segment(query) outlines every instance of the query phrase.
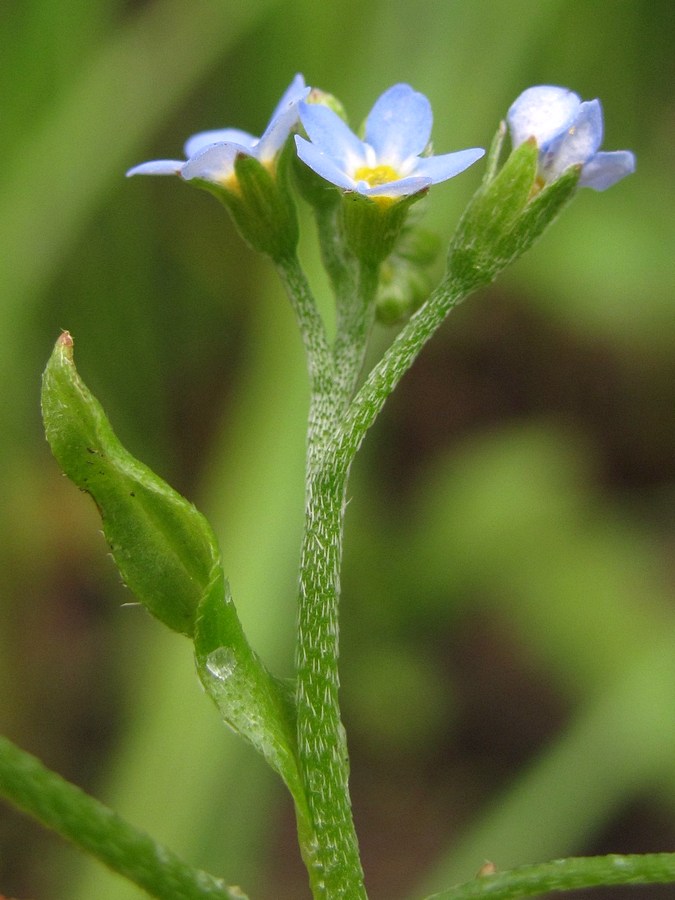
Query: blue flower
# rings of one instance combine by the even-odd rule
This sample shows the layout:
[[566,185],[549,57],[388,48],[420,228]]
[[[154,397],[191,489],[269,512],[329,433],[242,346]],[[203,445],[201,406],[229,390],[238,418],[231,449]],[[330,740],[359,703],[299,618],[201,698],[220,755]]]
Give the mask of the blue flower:
[[635,170],[635,157],[631,151],[598,152],[603,138],[603,120],[600,100],[582,102],[578,95],[567,89],[555,86],[537,86],[525,90],[510,107],[507,117],[514,149],[533,136],[539,149],[539,176],[545,184],[555,181],[565,170],[574,165],[582,165],[579,186],[587,186],[599,191],[605,190]]
[[296,135],[297,154],[306,164],[323,178],[345,191],[356,192],[368,198],[396,200],[416,194],[458,174],[484,155],[484,149],[471,149],[438,156],[421,156],[428,146],[432,125],[432,112],[429,100],[406,84],[396,84],[379,97],[366,120],[364,141],[360,140],[334,111],[326,106],[304,102],[300,103],[300,118],[310,140]]
[[209,182],[236,192],[238,187],[234,164],[238,156],[253,157],[271,171],[291,131],[298,121],[298,104],[310,93],[310,88],[306,87],[303,76],[298,73],[280,100],[262,136],[258,138],[238,129],[224,129],[201,132],[189,138],[184,148],[187,161],[157,160],[143,163],[130,169],[126,174],[130,176],[139,174],[156,175],[180,175],[184,180],[198,179]]

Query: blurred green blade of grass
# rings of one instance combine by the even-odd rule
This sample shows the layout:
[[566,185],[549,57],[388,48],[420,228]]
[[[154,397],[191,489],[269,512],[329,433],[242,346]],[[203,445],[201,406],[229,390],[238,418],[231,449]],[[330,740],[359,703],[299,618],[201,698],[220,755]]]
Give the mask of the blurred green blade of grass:
[[589,191],[578,198],[572,215],[565,215],[555,226],[555,236],[545,239],[541,250],[528,255],[506,275],[505,284],[517,284],[525,279],[538,285],[540,300],[551,316],[572,322],[580,332],[608,333],[633,346],[639,341],[649,347],[671,352],[673,340],[673,284],[675,280],[675,218],[672,214],[672,204],[660,204],[657,199],[671,194],[672,175],[667,169],[645,171],[639,170],[635,178],[622,184],[619,189],[600,198]]
[[[81,0],[62,0],[58,3],[27,3],[13,6],[10,15],[0,22],[3,43],[0,58],[0,107],[3,111],[3,125],[6,130],[7,152],[11,157],[14,139],[21,141],[27,123],[26,109],[30,109],[33,117],[40,115],[77,71],[82,61],[99,42],[105,29],[109,27],[111,18],[117,15],[121,0],[100,0],[84,4]],[[1,178],[11,177],[7,172],[3,172]],[[16,78],[16,72],[21,72],[21,79]]]
[[[0,207],[0,245],[4,248],[0,264],[0,330],[3,334],[18,333],[31,301],[45,285],[115,177],[121,179],[127,166],[135,162],[145,140],[235,42],[272,4],[274,0],[253,0],[247,4],[202,0],[197,9],[183,0],[165,0],[146,6],[104,44],[96,56],[79,70],[75,79],[26,130],[21,145],[3,168],[6,175]],[[17,366],[14,343],[5,341],[0,357],[0,373]]]
[[668,608],[658,556],[643,530],[618,509],[589,494],[591,467],[582,443],[555,425],[541,421],[468,441],[461,451],[437,465],[423,491],[413,541],[424,564],[407,577],[429,595],[447,596],[448,591],[471,597],[477,585],[479,595],[487,593],[492,611],[518,629],[533,658],[538,659],[572,699],[599,690],[623,671],[627,663],[661,632]]
[[[227,734],[208,698],[200,698],[196,678],[178,644],[189,645],[153,628],[143,636],[143,650],[128,688],[140,683],[139,707],[133,709],[133,723],[118,756],[104,797],[111,806],[193,862],[252,891],[264,880],[266,835],[275,824],[282,788],[249,747]],[[230,409],[221,442],[216,446],[205,476],[203,508],[217,531],[237,607],[249,639],[268,665],[289,671],[295,608],[295,585],[303,506],[304,427],[306,414],[306,375],[291,315],[275,288],[255,306],[254,338],[242,377],[235,411]],[[133,900],[139,892],[87,859],[67,900]]]
[[675,716],[675,628],[671,626],[659,640],[625,671],[614,686],[584,708],[565,733],[520,776],[506,793],[499,797],[416,891],[414,896],[424,896],[471,878],[487,857],[501,869],[574,854],[625,798],[652,786],[670,770],[675,749],[675,731],[671,725]]
[[576,718],[560,736],[475,823],[420,890],[425,894],[471,877],[486,857],[502,868],[580,851],[618,809],[640,792],[672,785],[675,699],[672,686],[673,623],[658,555],[638,523],[630,521],[625,511],[589,494],[590,467],[583,447],[553,425],[540,423],[474,439],[428,473],[412,535],[404,539],[417,550],[415,571],[406,576],[424,595],[478,598],[481,610],[517,632],[520,645],[569,697],[583,704]]

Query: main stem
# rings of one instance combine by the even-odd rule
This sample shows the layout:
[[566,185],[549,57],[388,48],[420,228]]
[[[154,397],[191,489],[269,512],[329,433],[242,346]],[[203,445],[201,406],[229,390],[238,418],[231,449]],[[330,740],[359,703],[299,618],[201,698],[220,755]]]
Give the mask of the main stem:
[[[349,462],[335,465],[336,456],[325,454],[326,447],[334,441],[354,387],[363,358],[370,326],[372,301],[376,280],[370,273],[360,273],[351,300],[353,306],[349,316],[341,315],[335,344],[330,347],[309,287],[295,258],[278,263],[279,272],[294,309],[305,342],[311,386],[307,451],[305,522],[300,565],[296,659],[296,683],[298,752],[313,832],[313,846],[303,854],[311,863],[310,879],[316,900],[365,900],[366,896],[348,788],[348,759],[345,734],[340,715],[338,670],[340,577],[345,501]],[[347,284],[342,302],[347,305]]]
[[388,395],[450,309],[466,292],[447,280],[403,330],[352,400],[374,316],[374,298],[378,276],[377,267],[361,262],[347,276],[343,258],[334,255],[332,276],[338,300],[337,335],[331,348],[314,301],[296,258],[281,261],[277,267],[294,309],[306,348],[311,387],[307,456],[305,526],[301,557],[296,658],[296,681],[298,753],[316,843],[304,856],[313,861],[310,877],[316,898],[360,900],[366,896],[348,788],[348,758],[345,734],[340,715],[338,671],[340,576],[346,490],[350,464],[366,431]]
[[339,681],[338,673],[340,572],[347,472],[331,470],[320,466],[309,474],[306,507],[305,531],[302,549],[299,600],[297,658],[297,711],[298,747],[317,844],[319,897],[355,900],[366,897],[348,789],[348,759],[345,734],[341,719],[338,699]]
[[316,839],[315,857],[319,871],[312,880],[320,898],[359,900],[366,897],[348,789],[348,754],[338,701],[339,679],[338,675],[340,574],[346,489],[351,462],[364,435],[393,388],[450,310],[468,291],[447,279],[426,305],[403,329],[382,361],[374,369],[350,404],[371,323],[373,295],[377,273],[361,270],[357,295],[361,299],[341,317],[328,378],[314,379],[310,415],[305,529],[301,560],[298,631],[296,659],[297,687],[298,747]]

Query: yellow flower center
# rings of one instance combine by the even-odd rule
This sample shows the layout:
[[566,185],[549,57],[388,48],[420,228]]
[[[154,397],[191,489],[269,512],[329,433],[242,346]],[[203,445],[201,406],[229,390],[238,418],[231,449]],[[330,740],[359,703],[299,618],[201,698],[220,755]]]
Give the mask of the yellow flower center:
[[356,181],[365,181],[372,187],[388,183],[399,179],[399,174],[390,166],[385,164],[372,167],[365,166],[361,167],[355,171],[353,176]]
[[221,177],[219,181],[222,187],[234,194],[241,195],[241,188],[237,177],[234,170],[225,177]]

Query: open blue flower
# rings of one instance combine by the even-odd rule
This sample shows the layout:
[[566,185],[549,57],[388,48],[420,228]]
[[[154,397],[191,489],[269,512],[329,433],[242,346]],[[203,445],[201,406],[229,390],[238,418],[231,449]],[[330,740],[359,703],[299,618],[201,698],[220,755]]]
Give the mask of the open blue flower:
[[224,129],[201,132],[190,137],[184,147],[187,160],[155,160],[135,166],[127,172],[127,176],[142,174],[153,175],[180,175],[184,180],[199,179],[236,191],[237,185],[234,163],[239,155],[253,157],[266,167],[272,169],[291,131],[298,121],[298,105],[310,92],[301,74],[297,74],[280,100],[262,136],[258,138],[238,129]]
[[555,86],[537,86],[525,90],[510,107],[507,117],[514,148],[533,136],[539,149],[539,176],[545,184],[553,182],[572,165],[582,165],[579,186],[587,186],[599,191],[605,190],[635,170],[635,157],[631,151],[598,152],[603,138],[603,118],[600,100],[582,102],[578,95],[567,89]]
[[430,103],[424,95],[416,92],[408,84],[396,84],[379,97],[366,120],[364,141],[360,140],[334,111],[326,106],[304,102],[300,103],[300,118],[310,140],[297,135],[295,139],[299,157],[320,176],[345,191],[355,192],[373,199],[399,199],[413,195],[458,174],[484,155],[484,150],[476,148],[438,156],[422,156],[429,143],[433,119]]

